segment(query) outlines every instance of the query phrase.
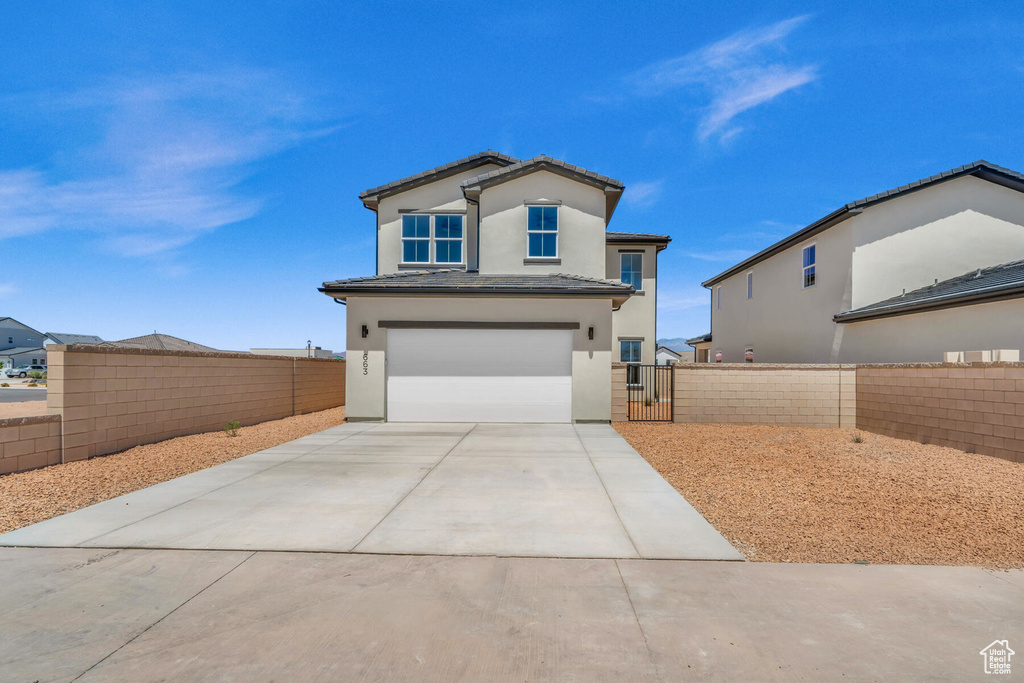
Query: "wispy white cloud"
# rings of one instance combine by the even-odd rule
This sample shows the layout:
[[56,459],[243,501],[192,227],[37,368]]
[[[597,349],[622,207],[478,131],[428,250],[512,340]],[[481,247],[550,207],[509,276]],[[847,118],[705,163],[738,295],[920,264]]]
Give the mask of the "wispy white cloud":
[[641,208],[648,208],[657,203],[661,196],[664,185],[664,180],[655,180],[657,181],[638,182],[628,183],[624,195],[623,200],[628,204]]
[[0,299],[9,297],[15,294],[19,291],[17,287],[11,284],[5,283],[0,283]]
[[756,252],[750,250],[742,249],[728,249],[726,250],[690,251],[683,254],[690,258],[710,262],[740,262]]
[[252,163],[335,130],[315,104],[279,74],[268,71],[233,69],[214,72],[184,73],[164,77],[123,79],[94,89],[59,95],[46,94],[4,100],[3,107],[35,107],[48,113],[95,121],[99,139],[83,149],[71,150],[81,161],[74,172],[57,179],[55,170],[0,169],[0,239],[58,228],[94,230],[112,252],[128,256],[151,256],[179,248],[213,229],[253,217],[261,209],[262,199],[246,195],[238,186],[252,171]]
[[774,99],[784,93],[818,79],[817,67],[810,65],[797,66],[783,63],[780,57],[784,40],[810,17],[803,15],[758,28],[741,31],[724,39],[681,56],[653,64],[631,75],[628,79],[637,93],[646,96],[661,96],[677,90],[698,88],[711,93],[698,127],[697,134],[702,141],[715,137],[721,142],[728,141],[744,129],[732,121],[740,114]]
[[687,287],[682,289],[662,288],[658,294],[658,309],[662,312],[670,312],[687,310],[707,306],[709,302],[709,294],[706,289],[699,287]]

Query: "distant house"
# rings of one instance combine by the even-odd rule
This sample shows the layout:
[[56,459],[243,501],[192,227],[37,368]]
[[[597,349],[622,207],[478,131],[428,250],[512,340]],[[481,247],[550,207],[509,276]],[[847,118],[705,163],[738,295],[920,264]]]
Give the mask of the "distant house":
[[712,333],[708,333],[686,340],[686,343],[694,348],[695,362],[700,363],[712,362],[711,352],[712,340]]
[[47,332],[45,335],[44,345],[48,346],[56,344],[64,345],[77,344],[101,344],[105,341],[97,335],[89,335],[65,333],[59,333]]
[[833,363],[942,361],[944,352],[1024,349],[1024,182],[1024,174],[980,161],[849,203],[703,283],[711,292],[712,336],[706,337],[712,359],[734,364],[752,359],[761,362]]
[[220,350],[166,334],[158,333],[151,334],[117,341],[103,342],[104,346],[161,350],[180,351],[217,352]]
[[45,335],[40,332],[9,317],[0,317],[0,370],[22,365],[33,364],[46,365],[46,352],[44,346]]
[[309,346],[311,347],[293,348],[250,348],[249,352],[258,355],[272,355],[293,357],[326,358],[335,358],[336,354],[331,350],[322,348],[318,346]]
[[683,363],[690,363],[694,362],[694,355],[692,351],[678,351],[666,346],[661,345],[656,349],[655,360],[655,365],[665,365]]

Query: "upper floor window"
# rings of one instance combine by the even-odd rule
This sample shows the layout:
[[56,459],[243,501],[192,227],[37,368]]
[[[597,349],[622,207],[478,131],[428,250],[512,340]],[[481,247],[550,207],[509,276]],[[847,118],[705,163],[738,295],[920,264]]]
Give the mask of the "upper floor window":
[[721,286],[718,286],[715,291],[716,305],[716,309],[721,309],[722,301]]
[[749,300],[753,299],[753,272],[747,274],[747,299]]
[[402,216],[402,263],[436,263],[457,264],[463,262],[463,217],[459,215],[436,215],[417,214]]
[[811,245],[804,248],[802,254],[802,265],[803,287],[806,288],[814,286],[816,281],[816,245]]
[[463,226],[461,215],[436,215],[434,219],[435,259],[437,263],[462,263]]
[[554,258],[558,256],[557,238],[558,234],[558,217],[557,206],[528,206],[528,256],[532,258]]
[[642,275],[642,262],[643,254],[639,253],[620,253],[620,279],[623,283],[631,285],[638,291],[642,290],[643,286]]

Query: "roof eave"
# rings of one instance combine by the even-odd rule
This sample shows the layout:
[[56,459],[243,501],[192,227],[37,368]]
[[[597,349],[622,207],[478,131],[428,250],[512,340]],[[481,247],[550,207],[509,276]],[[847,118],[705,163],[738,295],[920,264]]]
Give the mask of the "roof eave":
[[1016,284],[1009,287],[1002,287],[985,291],[938,298],[903,307],[870,311],[841,313],[834,316],[833,321],[840,324],[851,323],[932,311],[1024,297],[1024,284]]
[[760,262],[810,238],[840,223],[849,218],[862,212],[862,207],[851,208],[847,205],[833,212],[793,234],[757,253],[725,271],[701,283],[703,287],[710,287]]

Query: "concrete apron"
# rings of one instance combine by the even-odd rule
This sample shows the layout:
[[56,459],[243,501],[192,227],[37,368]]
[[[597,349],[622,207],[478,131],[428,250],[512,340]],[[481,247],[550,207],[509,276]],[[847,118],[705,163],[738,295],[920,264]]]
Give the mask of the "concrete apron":
[[354,553],[554,557],[743,560],[741,555],[608,425],[396,424],[349,423],[0,536],[0,546],[306,551]]
[[0,677],[4,680],[156,681],[179,680],[657,681],[986,680],[980,650],[996,639],[1007,639],[1018,652],[1024,613],[1024,574],[965,567],[865,566],[663,561],[148,550],[2,548],[0,552]]

